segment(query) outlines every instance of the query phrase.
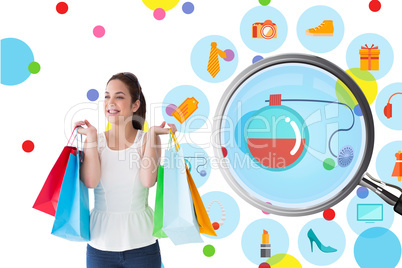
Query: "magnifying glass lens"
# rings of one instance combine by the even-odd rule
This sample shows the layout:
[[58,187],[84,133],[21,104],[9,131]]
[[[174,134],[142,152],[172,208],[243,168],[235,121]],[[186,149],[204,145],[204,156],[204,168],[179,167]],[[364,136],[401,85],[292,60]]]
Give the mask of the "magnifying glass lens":
[[366,148],[366,130],[365,117],[357,99],[348,86],[330,71],[311,64],[288,62],[266,66],[262,64],[237,79],[225,93],[228,97],[223,97],[221,103],[223,119],[220,124],[219,144],[227,150],[226,162],[227,167],[224,171],[225,178],[250,202],[261,204],[272,203],[266,208],[289,214],[297,210],[314,211],[318,206],[323,206],[338,197],[349,184],[357,185],[356,174],[363,159]]

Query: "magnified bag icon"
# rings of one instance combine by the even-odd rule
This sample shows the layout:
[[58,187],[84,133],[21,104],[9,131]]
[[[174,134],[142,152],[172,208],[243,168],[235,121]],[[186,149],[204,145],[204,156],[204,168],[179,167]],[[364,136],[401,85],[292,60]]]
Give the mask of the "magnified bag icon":
[[216,111],[213,127],[214,152],[222,164],[220,168],[226,181],[238,195],[257,208],[270,213],[287,216],[301,216],[320,212],[337,204],[353,191],[357,185],[365,186],[373,191],[394,208],[397,213],[402,214],[402,198],[398,197],[378,185],[386,185],[402,191],[399,187],[379,181],[366,172],[372,155],[374,142],[374,123],[369,105],[362,91],[352,78],[336,65],[320,57],[301,54],[283,54],[258,61],[241,72],[232,82],[223,94]]

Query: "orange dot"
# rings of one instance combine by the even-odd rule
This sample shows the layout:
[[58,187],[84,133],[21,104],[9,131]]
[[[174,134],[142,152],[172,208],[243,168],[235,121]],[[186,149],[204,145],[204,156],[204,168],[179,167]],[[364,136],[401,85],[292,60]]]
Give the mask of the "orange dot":
[[34,143],[31,140],[27,140],[23,142],[22,147],[23,150],[28,153],[33,151],[34,147]]

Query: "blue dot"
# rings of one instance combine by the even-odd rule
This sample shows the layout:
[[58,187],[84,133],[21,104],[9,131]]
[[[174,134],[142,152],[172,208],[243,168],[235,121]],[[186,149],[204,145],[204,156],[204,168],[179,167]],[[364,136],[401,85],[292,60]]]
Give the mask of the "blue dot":
[[207,172],[205,170],[201,170],[200,174],[202,177],[206,176]]
[[99,97],[99,92],[95,89],[90,89],[87,93],[87,98],[91,101],[96,101]]
[[357,196],[362,199],[365,199],[369,194],[369,190],[365,187],[359,187],[357,190]]
[[370,268],[387,267],[396,267],[400,259],[401,255],[401,245],[399,240],[397,236],[391,231],[385,228],[379,227],[374,227],[367,230],[360,234],[355,243],[354,248],[354,254],[356,261],[360,267]]
[[182,7],[183,12],[186,14],[191,14],[194,10],[194,5],[190,2],[185,2]]
[[259,55],[258,55],[254,57],[252,61],[253,64],[257,62],[258,62],[258,61],[263,59],[263,57]]
[[161,265],[161,268],[164,268],[163,262]]
[[357,104],[354,109],[354,113],[358,116],[362,116],[362,112],[359,104]]

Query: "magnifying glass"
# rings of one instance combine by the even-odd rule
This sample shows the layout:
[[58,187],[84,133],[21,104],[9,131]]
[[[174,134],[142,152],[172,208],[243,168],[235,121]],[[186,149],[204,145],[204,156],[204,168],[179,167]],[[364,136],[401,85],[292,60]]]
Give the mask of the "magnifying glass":
[[345,198],[358,185],[365,186],[380,196],[384,201],[393,206],[397,213],[402,214],[402,199],[384,189],[386,185],[402,192],[399,187],[376,179],[366,172],[372,156],[374,141],[374,123],[369,105],[362,91],[352,78],[336,65],[320,57],[301,54],[283,54],[258,61],[241,72],[227,88],[218,105],[213,126],[214,152],[222,164],[221,170],[227,182],[239,196],[257,208],[270,213],[286,216],[301,216],[320,212],[333,206]]

